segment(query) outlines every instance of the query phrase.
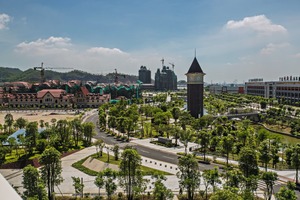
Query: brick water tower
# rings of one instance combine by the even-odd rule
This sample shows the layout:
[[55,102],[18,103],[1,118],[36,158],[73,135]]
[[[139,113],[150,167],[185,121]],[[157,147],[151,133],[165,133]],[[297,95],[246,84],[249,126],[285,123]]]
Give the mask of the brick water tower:
[[202,70],[196,58],[197,57],[195,57],[187,73],[186,72],[187,80],[187,109],[194,118],[198,118],[203,116],[203,108],[204,110],[203,103],[204,83],[204,77],[205,73]]

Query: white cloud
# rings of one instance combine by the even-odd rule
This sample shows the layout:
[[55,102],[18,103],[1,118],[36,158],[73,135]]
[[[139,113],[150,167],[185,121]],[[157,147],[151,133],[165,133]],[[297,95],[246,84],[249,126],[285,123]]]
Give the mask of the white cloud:
[[238,21],[231,20],[227,22],[226,27],[228,29],[240,29],[245,28],[253,30],[259,33],[268,34],[277,32],[282,33],[283,33],[287,32],[286,28],[281,25],[273,24],[270,19],[269,19],[264,15],[256,15],[258,16],[246,17],[242,20]]
[[294,57],[299,58],[300,58],[300,53],[298,53],[294,55]]
[[289,43],[283,43],[277,44],[269,43],[267,46],[260,50],[260,54],[265,55],[269,55],[276,51],[276,50],[287,47],[288,45],[289,47]]
[[15,50],[18,52],[23,53],[31,53],[40,55],[47,54],[53,54],[58,53],[63,51],[64,52],[69,50],[69,48],[72,44],[71,43],[71,38],[55,37],[52,36],[47,39],[39,39],[35,41],[29,42],[23,42],[17,45],[17,46]]
[[88,53],[98,54],[107,55],[124,54],[126,53],[117,48],[114,48],[110,49],[112,48],[98,47],[93,47],[87,50]]
[[7,28],[8,21],[9,23],[11,21],[11,17],[8,15],[4,13],[2,14],[0,14],[0,30],[4,29],[8,29]]

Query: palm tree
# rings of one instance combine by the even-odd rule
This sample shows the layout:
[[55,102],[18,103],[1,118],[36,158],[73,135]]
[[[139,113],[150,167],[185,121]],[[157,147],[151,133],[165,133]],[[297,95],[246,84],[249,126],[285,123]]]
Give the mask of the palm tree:
[[14,121],[13,116],[11,113],[7,113],[9,114],[6,114],[5,118],[3,119],[5,119],[5,123],[8,127],[9,131],[8,129],[9,136],[11,133],[11,128],[13,124]]

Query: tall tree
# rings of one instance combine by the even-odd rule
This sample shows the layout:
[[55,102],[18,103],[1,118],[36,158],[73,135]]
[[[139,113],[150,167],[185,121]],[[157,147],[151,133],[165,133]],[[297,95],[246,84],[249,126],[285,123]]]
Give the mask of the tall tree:
[[[103,149],[105,146],[105,144],[103,140],[102,139],[98,139],[98,140],[94,142],[94,146],[96,147],[97,155],[98,157],[102,157],[103,153]],[[99,154],[98,152],[99,150]]]
[[120,186],[124,188],[127,195],[127,199],[129,200],[133,200],[136,193],[137,188],[142,187],[145,180],[144,180],[140,169],[141,163],[141,157],[136,150],[131,147],[126,147],[121,156],[121,161],[119,166],[120,170],[119,176]]
[[78,144],[81,139],[82,141],[82,129],[81,120],[78,118],[74,118],[70,123],[72,133],[74,142],[75,142],[75,146],[78,147]]
[[84,185],[81,181],[82,180],[78,177],[73,177],[73,176],[71,177],[73,181],[73,185],[75,190],[75,195],[77,196],[78,194],[82,195],[80,196],[83,197],[83,193]]
[[195,158],[192,154],[187,154],[179,159],[178,167],[179,169],[179,173],[178,171],[177,176],[180,180],[179,181],[180,188],[188,190],[187,191],[188,199],[191,200],[195,199],[194,198],[194,195],[196,191],[200,184],[200,174],[197,160]]
[[26,127],[25,138],[26,145],[29,151],[29,154],[32,154],[33,152],[33,148],[36,147],[36,144],[38,132],[38,126],[37,122],[29,122]]
[[173,199],[173,195],[174,196],[171,190],[166,187],[163,183],[163,181],[166,181],[167,179],[164,175],[160,175],[156,174],[151,177],[154,179],[155,179],[154,185],[153,194],[155,200],[164,200]]
[[261,142],[258,148],[259,156],[259,160],[264,164],[265,170],[266,171],[267,171],[269,162],[270,162],[272,158],[271,151],[271,147],[270,149],[271,143],[270,145],[270,140],[263,140],[265,141]]
[[226,164],[228,167],[229,154],[232,152],[234,144],[235,140],[234,142],[234,138],[233,136],[229,134],[230,135],[224,136],[223,136],[220,142],[221,149],[224,154],[225,152],[226,158]]
[[180,133],[180,142],[183,143],[183,144],[185,148],[185,154],[187,154],[188,141],[189,142],[190,142],[193,136],[193,134],[192,130],[182,130]]
[[25,128],[28,122],[27,121],[27,120],[21,117],[19,118],[15,121],[15,122],[18,128],[20,129]]
[[197,141],[200,146],[202,147],[200,147],[202,154],[203,152],[203,158],[205,162],[206,160],[206,154],[209,144],[211,135],[210,132],[206,131],[199,131],[197,134]]
[[264,172],[261,176],[261,178],[265,183],[267,187],[267,200],[271,200],[273,192],[274,184],[275,186],[275,181],[279,180],[278,179],[278,176],[276,172]]
[[296,184],[299,184],[299,177],[298,173],[299,175],[300,163],[300,144],[296,144],[296,145],[292,147],[290,157],[289,159],[291,160],[291,166],[295,168],[296,172]]
[[240,153],[239,163],[239,167],[242,172],[246,178],[250,177],[252,175],[257,176],[259,171],[258,167],[257,156],[256,150],[248,147],[243,147]]
[[93,136],[96,134],[94,128],[95,130],[95,125],[91,122],[85,122],[82,124],[83,128],[83,132],[85,139],[86,145],[91,145],[92,137]]
[[6,114],[4,118],[5,122],[5,123],[8,127],[9,128],[8,132],[9,136],[12,132],[11,129],[14,122],[13,115],[11,113],[7,113],[9,114]]
[[171,111],[174,121],[175,119],[175,126],[177,123],[178,118],[179,120],[180,114],[180,109],[177,107],[175,107],[172,109],[172,113]]
[[41,155],[40,159],[39,160],[40,164],[43,165],[41,169],[41,175],[42,179],[47,187],[48,193],[48,199],[52,199],[54,191],[54,186],[59,185],[63,180],[61,176],[62,169],[60,157],[61,155],[54,147],[50,147],[50,148],[45,150]]
[[117,184],[113,181],[116,180],[118,173],[118,172],[113,170],[109,168],[107,168],[104,170],[99,172],[94,182],[95,184],[99,189],[103,187],[105,188],[107,195],[107,199],[111,200],[112,198],[112,196],[115,192],[117,188]]
[[47,198],[46,192],[44,188],[44,184],[42,183],[40,179],[38,170],[34,167],[30,165],[27,165],[23,170],[23,179],[22,183],[25,190],[23,196],[24,194],[25,199],[30,199],[30,198],[42,200],[46,200]]
[[119,160],[119,150],[120,152],[119,147],[116,143],[116,146],[115,144],[113,148],[114,156],[114,157],[116,161]]
[[69,124],[67,120],[58,120],[56,124],[56,133],[57,133],[59,137],[60,145],[61,145],[65,148],[67,147],[65,146],[69,143],[70,139],[70,131]]
[[219,183],[221,183],[220,175],[217,168],[215,167],[214,169],[206,170],[204,170],[202,175],[204,180],[204,181],[208,183],[208,185],[211,185],[213,189],[213,192],[215,192],[216,188],[216,184]]

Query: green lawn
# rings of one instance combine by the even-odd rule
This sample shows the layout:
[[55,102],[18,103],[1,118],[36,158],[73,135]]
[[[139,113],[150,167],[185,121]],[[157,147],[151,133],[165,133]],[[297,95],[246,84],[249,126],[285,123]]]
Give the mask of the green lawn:
[[[87,168],[82,165],[87,158],[91,156],[89,156],[77,162],[72,164],[73,167],[87,174],[94,176],[96,176],[97,172],[94,171]],[[144,166],[141,166],[141,169],[144,175],[152,175],[156,173],[156,174],[169,175],[173,175],[173,174],[166,172],[158,170]],[[108,154],[104,153],[103,152],[102,157],[97,157],[97,155],[96,154],[92,154],[91,157],[107,163],[108,158]],[[118,165],[120,164],[120,160],[116,161],[115,159],[114,161],[114,155],[110,155],[110,164]]]

